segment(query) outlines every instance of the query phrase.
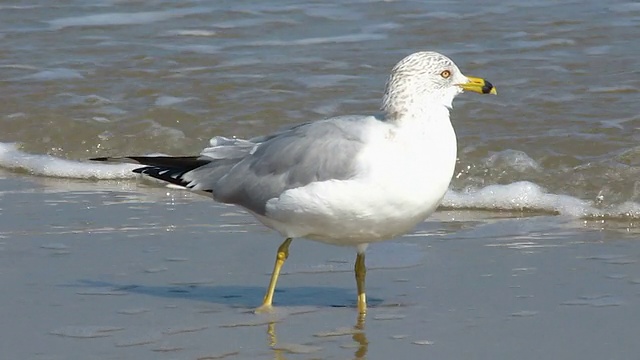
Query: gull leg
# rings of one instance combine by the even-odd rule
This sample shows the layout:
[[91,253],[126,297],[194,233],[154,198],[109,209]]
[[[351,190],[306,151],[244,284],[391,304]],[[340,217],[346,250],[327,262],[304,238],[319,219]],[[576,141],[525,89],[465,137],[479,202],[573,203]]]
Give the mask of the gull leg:
[[367,311],[367,306],[365,290],[366,267],[365,264],[365,253],[358,251],[355,263],[355,274],[357,286],[357,290],[358,296],[357,305],[359,313],[361,314],[363,318]]
[[289,246],[293,238],[287,238],[280,246],[278,249],[276,259],[268,288],[263,300],[263,304],[258,308],[256,310],[257,313],[270,311],[272,309],[272,305],[273,297],[276,285],[281,269],[289,254]]

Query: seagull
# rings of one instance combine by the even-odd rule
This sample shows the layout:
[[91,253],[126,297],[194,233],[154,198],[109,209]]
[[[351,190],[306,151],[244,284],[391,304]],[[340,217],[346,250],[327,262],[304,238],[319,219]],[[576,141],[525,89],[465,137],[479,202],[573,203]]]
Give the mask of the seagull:
[[446,193],[453,175],[457,154],[457,140],[449,115],[453,99],[464,91],[486,94],[497,94],[496,88],[489,82],[481,78],[465,76],[451,59],[437,52],[421,51],[407,56],[394,66],[387,81],[379,115],[357,115],[341,116],[305,123],[268,135],[245,140],[218,136],[210,140],[210,145],[197,156],[145,156],[105,157],[90,159],[95,161],[130,162],[142,165],[132,171],[184,188],[211,196],[215,201],[241,206],[264,225],[280,233],[285,239],[278,249],[270,281],[261,305],[255,312],[270,312],[273,308],[273,296],[281,269],[289,255],[289,246],[294,238],[304,238],[329,244],[356,247],[357,253],[354,267],[357,289],[357,309],[362,317],[367,313],[365,251],[369,244],[395,238],[408,232],[434,212]]

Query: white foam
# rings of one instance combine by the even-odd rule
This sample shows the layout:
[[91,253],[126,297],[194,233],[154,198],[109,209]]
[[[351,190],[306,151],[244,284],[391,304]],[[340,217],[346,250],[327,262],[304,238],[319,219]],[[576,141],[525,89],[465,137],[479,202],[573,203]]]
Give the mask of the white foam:
[[568,195],[548,193],[545,189],[534,183],[526,181],[521,181],[504,185],[490,185],[480,189],[468,189],[459,192],[449,191],[443,200],[442,206],[452,209],[470,209],[487,210],[532,211],[549,212],[567,216],[583,218],[640,218],[640,203],[626,202],[604,208],[595,207],[594,202],[581,199]]
[[204,37],[209,37],[218,35],[215,31],[205,30],[193,29],[189,29],[191,30],[172,30],[165,32],[165,35],[170,36],[185,36]]
[[16,80],[27,80],[46,81],[59,80],[78,79],[82,79],[85,77],[79,72],[71,69],[61,68],[54,68],[40,71],[36,73],[15,79]]
[[11,169],[18,169],[27,171],[32,174],[37,175],[67,178],[90,179],[130,179],[139,176],[131,171],[140,165],[132,164],[110,164],[106,163],[73,161],[59,158],[47,155],[35,155],[26,153],[19,150],[17,144],[7,143],[0,143],[0,167]]
[[178,97],[165,95],[161,95],[156,99],[155,104],[156,106],[165,107],[166,107],[182,103],[188,101],[195,99],[191,97]]
[[592,208],[589,202],[571,196],[546,193],[539,185],[526,181],[521,181],[505,185],[492,185],[479,189],[469,189],[459,192],[449,191],[444,198],[442,205],[449,208],[460,209],[513,210],[533,210],[550,212],[579,217],[587,216]]
[[318,37],[289,40],[269,40],[252,42],[246,45],[251,46],[294,46],[317,45],[332,43],[353,43],[367,41],[383,40],[387,38],[387,36],[382,34],[345,34],[347,35],[342,35],[326,37]]
[[109,13],[81,16],[60,18],[49,21],[49,24],[55,29],[61,29],[69,27],[90,26],[110,26],[123,25],[146,24],[184,16],[206,12],[207,10],[200,8],[189,8],[166,11],[133,12],[131,13]]

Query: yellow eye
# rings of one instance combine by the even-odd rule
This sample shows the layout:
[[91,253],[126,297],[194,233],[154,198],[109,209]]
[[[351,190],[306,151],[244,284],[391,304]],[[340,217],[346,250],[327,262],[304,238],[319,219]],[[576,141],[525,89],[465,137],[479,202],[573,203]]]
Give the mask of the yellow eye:
[[444,78],[446,79],[450,77],[451,76],[451,72],[449,70],[445,70],[443,71],[442,71],[440,75]]

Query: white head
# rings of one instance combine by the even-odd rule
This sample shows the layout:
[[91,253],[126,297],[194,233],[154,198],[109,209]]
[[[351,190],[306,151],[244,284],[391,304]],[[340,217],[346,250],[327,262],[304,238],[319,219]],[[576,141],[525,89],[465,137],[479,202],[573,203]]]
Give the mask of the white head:
[[481,93],[496,93],[495,88],[488,82],[480,78],[466,77],[450,59],[443,55],[436,52],[425,51],[415,53],[406,57],[394,66],[387,82],[382,105],[382,109],[390,119],[396,119],[405,115],[417,115],[432,111],[439,107],[446,109],[451,108],[453,99],[465,90]]

